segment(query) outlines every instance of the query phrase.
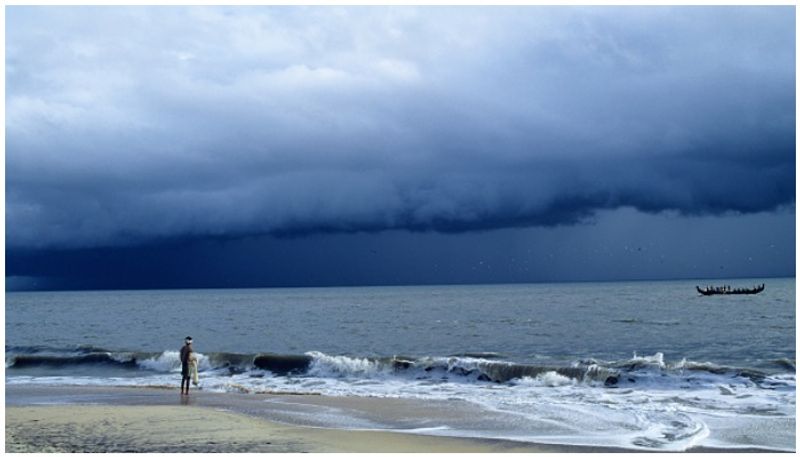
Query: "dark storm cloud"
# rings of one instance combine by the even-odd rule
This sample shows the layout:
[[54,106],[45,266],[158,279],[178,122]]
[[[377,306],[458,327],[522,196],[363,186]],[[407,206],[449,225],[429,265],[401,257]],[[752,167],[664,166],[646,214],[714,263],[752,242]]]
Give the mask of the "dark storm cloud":
[[795,215],[785,212],[687,218],[668,213],[646,214],[630,209],[597,211],[592,225],[581,224],[557,228],[533,227],[464,232],[458,234],[396,230],[368,233],[311,234],[303,237],[277,238],[268,236],[237,239],[182,240],[169,244],[58,250],[17,250],[7,256],[6,271],[14,275],[6,278],[8,289],[107,289],[374,285],[491,283],[669,278],[795,276]]
[[795,202],[795,21],[792,7],[636,8],[33,8],[9,7],[7,16],[6,61],[6,201],[7,245],[11,248],[72,248],[139,244],[161,239],[397,229],[451,231],[580,223],[597,210],[629,206],[648,212],[675,210],[686,215],[768,211]]

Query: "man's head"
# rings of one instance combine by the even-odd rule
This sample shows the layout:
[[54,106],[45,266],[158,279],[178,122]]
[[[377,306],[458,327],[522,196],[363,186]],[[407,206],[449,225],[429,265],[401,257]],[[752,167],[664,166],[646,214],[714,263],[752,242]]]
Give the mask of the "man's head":
[[185,339],[185,344],[187,345],[191,345],[192,343],[192,338],[189,336],[188,335]]

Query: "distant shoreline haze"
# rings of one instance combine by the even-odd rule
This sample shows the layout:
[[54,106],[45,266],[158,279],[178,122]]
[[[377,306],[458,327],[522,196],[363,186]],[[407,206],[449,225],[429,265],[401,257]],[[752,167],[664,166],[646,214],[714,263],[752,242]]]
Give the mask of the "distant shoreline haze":
[[747,276],[745,277],[716,277],[698,278],[686,277],[668,278],[604,279],[600,280],[584,279],[553,281],[507,282],[463,283],[420,283],[348,284],[302,285],[279,285],[261,286],[257,285],[206,287],[189,287],[119,288],[46,288],[37,286],[41,280],[34,278],[13,278],[6,277],[6,292],[84,292],[99,291],[106,292],[121,291],[161,291],[207,290],[287,289],[344,288],[420,287],[477,286],[498,286],[564,284],[582,285],[616,283],[622,284],[656,282],[676,282],[695,281],[700,288],[709,285],[715,286],[722,285],[729,285],[733,287],[754,286],[760,284],[759,280],[780,279],[796,279],[796,276]]

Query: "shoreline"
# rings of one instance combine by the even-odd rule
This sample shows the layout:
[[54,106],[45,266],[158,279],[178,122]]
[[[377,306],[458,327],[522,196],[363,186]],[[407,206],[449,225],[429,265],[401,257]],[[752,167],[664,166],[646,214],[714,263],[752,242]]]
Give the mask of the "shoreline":
[[[398,399],[264,394],[237,394],[194,391],[188,397],[180,396],[177,389],[11,385],[6,387],[6,452],[13,452],[355,452],[456,452],[460,453],[543,452],[644,452],[648,451],[594,446],[554,445],[485,437],[460,437],[426,434],[420,429],[370,429],[356,422],[345,428],[315,427],[312,416],[307,423],[297,420],[297,412],[311,416],[326,408],[334,409],[345,408],[377,414],[388,414],[399,409],[420,408],[417,404]],[[687,452],[776,452],[757,448],[727,449],[696,447]]]
[[[217,393],[193,390],[189,396],[180,396],[177,389],[110,387],[6,385],[6,452],[292,452],[437,452],[479,453],[522,452],[526,453],[553,452],[626,452],[622,449],[542,444],[490,438],[453,437],[416,433],[412,430],[389,430],[321,427],[284,420],[283,409],[303,410],[307,405],[328,408],[338,405],[381,411],[404,406],[403,402],[390,399],[329,397],[289,394],[251,394]],[[270,403],[264,401],[288,399],[294,401]]]
[[6,452],[146,452],[150,453],[173,452],[256,452],[260,453],[383,452],[549,452],[550,448],[500,441],[428,436],[378,431],[336,430],[287,425],[241,414],[201,407],[164,406],[42,405],[38,406],[15,406],[6,409]]

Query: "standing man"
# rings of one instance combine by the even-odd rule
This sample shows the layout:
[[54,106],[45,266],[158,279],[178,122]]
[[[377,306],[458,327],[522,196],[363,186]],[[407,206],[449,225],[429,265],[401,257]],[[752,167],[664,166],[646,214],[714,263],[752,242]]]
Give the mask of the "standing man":
[[180,351],[180,359],[182,367],[181,374],[182,374],[181,387],[181,395],[185,394],[189,395],[190,375],[190,369],[189,365],[191,356],[193,351],[192,346],[192,338],[188,335],[185,339],[185,344]]

